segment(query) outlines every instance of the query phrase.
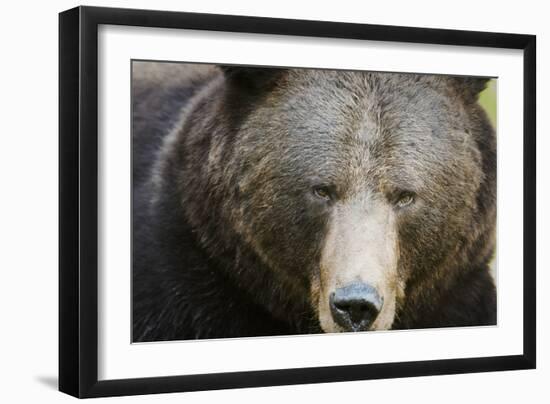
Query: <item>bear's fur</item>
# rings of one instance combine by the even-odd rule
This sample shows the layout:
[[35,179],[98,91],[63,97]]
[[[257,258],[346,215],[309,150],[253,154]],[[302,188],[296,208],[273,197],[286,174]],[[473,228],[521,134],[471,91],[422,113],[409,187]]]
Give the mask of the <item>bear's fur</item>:
[[[327,316],[325,298],[328,279],[338,279],[338,259],[328,257],[329,243],[339,243],[340,235],[329,238],[329,230],[339,223],[369,223],[369,213],[392,219],[374,232],[366,242],[376,246],[363,253],[367,262],[377,249],[388,250],[388,259],[380,258],[384,278],[387,312],[373,330],[496,324],[496,291],[488,266],[495,248],[496,198],[496,139],[492,127],[476,99],[486,80],[443,76],[290,69],[268,69],[143,62],[133,62],[133,341],[149,341],[330,332],[339,330]],[[331,184],[338,198],[323,204],[309,191],[314,181]],[[395,201],[402,189],[415,194],[413,205],[397,209]],[[361,229],[354,233],[341,226],[350,238],[366,232]],[[395,237],[385,237],[390,227]],[[343,247],[332,244],[337,253]]]

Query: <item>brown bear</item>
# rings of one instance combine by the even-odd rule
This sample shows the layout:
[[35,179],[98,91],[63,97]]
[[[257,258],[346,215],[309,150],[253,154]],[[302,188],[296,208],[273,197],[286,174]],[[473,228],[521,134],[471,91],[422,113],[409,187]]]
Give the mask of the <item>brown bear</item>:
[[495,249],[496,197],[496,134],[476,99],[488,80],[483,78],[389,73],[133,62],[133,341],[147,341],[462,326],[492,325],[496,323],[496,289],[488,266]]

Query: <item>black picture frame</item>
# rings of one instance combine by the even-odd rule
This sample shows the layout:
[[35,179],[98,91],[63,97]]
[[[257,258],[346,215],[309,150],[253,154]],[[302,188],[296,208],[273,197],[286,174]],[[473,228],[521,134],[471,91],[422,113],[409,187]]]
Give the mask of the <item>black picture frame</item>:
[[[59,254],[59,390],[77,397],[95,397],[313,383],[524,369],[533,369],[536,365],[536,225],[535,221],[536,165],[535,157],[536,83],[536,36],[527,35],[313,21],[158,11],[85,7],[78,7],[59,14]],[[523,351],[521,355],[390,363],[194,375],[98,381],[98,164],[98,28],[100,24],[284,35],[446,45],[455,45],[523,50],[524,69],[523,110],[524,225],[523,234]]]

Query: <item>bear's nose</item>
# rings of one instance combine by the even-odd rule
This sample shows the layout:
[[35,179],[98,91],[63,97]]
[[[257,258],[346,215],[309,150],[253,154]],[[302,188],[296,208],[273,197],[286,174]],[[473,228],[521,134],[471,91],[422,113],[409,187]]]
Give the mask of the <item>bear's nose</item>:
[[357,282],[338,289],[330,295],[330,303],[331,313],[334,321],[346,331],[363,331],[367,330],[375,320],[381,310],[383,303],[383,298],[380,297],[376,289],[372,286],[365,283]]

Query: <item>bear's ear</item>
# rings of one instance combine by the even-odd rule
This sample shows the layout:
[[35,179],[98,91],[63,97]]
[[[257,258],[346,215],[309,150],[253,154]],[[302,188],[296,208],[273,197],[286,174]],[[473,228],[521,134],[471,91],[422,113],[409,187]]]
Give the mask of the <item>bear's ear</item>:
[[257,92],[268,89],[274,86],[277,80],[283,73],[286,69],[253,67],[235,66],[220,66],[228,83],[241,89],[252,92]]
[[451,85],[456,93],[464,99],[466,103],[472,103],[477,101],[480,93],[485,89],[490,78],[476,77],[452,77],[451,80]]

